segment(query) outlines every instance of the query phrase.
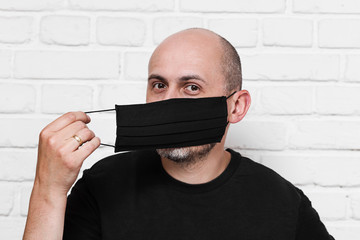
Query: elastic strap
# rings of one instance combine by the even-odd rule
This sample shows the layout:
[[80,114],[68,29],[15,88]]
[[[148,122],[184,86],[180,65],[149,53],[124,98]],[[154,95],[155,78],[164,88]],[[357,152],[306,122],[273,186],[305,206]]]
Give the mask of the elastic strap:
[[87,114],[92,113],[103,112],[110,111],[114,111],[117,109],[103,109],[105,110],[100,110],[90,111],[84,112]]
[[113,145],[108,144],[100,143],[100,145],[111,147],[115,148],[115,146]]
[[229,98],[237,92],[238,91],[235,91],[227,97],[225,98],[228,99]]

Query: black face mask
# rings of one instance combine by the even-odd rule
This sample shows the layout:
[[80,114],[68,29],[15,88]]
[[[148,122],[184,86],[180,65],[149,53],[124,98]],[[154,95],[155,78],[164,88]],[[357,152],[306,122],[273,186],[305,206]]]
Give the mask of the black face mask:
[[[115,148],[115,152],[140,149],[151,149],[172,148],[194,146],[220,142],[225,132],[226,127],[228,123],[227,118],[227,99],[235,93],[235,91],[230,96],[198,98],[176,98],[143,104],[123,105],[115,105],[115,109],[86,112],[86,113],[116,110],[116,122],[117,126]],[[112,145],[102,144],[108,146]]]

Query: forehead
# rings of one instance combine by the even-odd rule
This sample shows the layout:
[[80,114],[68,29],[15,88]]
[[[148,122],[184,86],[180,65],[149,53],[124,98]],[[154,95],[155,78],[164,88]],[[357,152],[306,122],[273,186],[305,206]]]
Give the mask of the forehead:
[[207,33],[188,32],[173,35],[160,44],[158,48],[154,52],[149,63],[149,74],[158,74],[170,79],[174,78],[178,78],[184,75],[195,74],[200,76],[207,81],[216,83],[216,80],[221,80],[222,76],[221,60],[222,56],[222,49],[218,38]]

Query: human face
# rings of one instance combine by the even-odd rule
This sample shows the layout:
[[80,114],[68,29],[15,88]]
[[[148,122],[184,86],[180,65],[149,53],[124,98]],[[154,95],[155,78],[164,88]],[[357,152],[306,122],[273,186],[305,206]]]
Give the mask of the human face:
[[171,98],[176,98],[222,96],[225,94],[224,87],[224,77],[222,73],[221,64],[220,60],[221,56],[220,45],[217,39],[213,39],[214,37],[203,33],[199,34],[185,32],[181,34],[175,35],[165,40],[154,52],[149,62],[148,77],[147,96],[146,101],[150,102],[163,100]]
[[[151,102],[175,98],[213,97],[225,95],[225,81],[223,76],[220,62],[221,56],[220,46],[217,38],[207,33],[200,32],[195,33],[191,32],[182,32],[167,39],[156,49],[149,62],[149,70],[146,102]],[[204,158],[213,148],[216,144],[208,144],[199,146],[171,149],[157,149],[158,153],[163,157],[179,163],[192,163],[199,159]]]

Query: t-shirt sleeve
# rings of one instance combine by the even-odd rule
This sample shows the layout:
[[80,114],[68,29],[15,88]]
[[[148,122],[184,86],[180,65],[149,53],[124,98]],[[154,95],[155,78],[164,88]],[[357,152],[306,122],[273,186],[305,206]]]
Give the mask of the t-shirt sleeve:
[[326,227],[321,221],[319,216],[315,209],[312,207],[311,202],[305,194],[299,189],[297,189],[301,197],[298,213],[298,218],[296,236],[296,240],[335,240],[327,231]]
[[97,240],[101,239],[101,231],[100,224],[99,211],[94,197],[91,192],[91,187],[89,183],[90,179],[87,173],[88,169],[83,172],[83,177],[78,180],[72,189],[71,193],[68,197],[67,202],[65,216],[64,229],[63,240],[81,239],[84,240]]

